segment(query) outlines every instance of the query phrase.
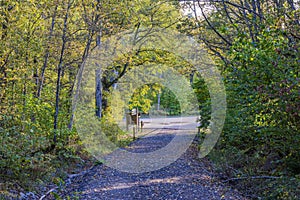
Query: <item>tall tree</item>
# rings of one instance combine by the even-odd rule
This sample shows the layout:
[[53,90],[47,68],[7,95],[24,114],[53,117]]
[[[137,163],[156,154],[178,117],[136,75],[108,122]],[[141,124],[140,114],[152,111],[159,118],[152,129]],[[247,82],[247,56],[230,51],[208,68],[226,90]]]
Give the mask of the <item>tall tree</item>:
[[54,133],[53,140],[53,144],[56,145],[57,139],[56,133],[58,126],[57,122],[58,124],[59,105],[60,96],[61,82],[61,76],[63,69],[63,62],[64,56],[67,40],[67,31],[69,16],[69,12],[72,5],[72,0],[69,0],[66,7],[65,18],[64,16],[62,35],[62,44],[59,61],[57,69],[57,83],[56,81],[55,105],[54,124],[53,123]]

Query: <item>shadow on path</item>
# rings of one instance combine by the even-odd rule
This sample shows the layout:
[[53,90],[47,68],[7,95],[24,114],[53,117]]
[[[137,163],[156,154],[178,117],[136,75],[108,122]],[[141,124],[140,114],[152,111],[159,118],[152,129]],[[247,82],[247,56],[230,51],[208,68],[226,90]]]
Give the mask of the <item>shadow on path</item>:
[[[221,183],[213,173],[209,161],[205,158],[201,160],[197,159],[197,146],[194,142],[182,156],[170,165],[155,171],[136,174],[123,172],[108,167],[104,165],[96,166],[83,176],[76,177],[60,194],[63,198],[69,197],[72,199],[83,199],[87,200],[94,199],[121,200],[146,199],[165,200],[184,199],[189,200],[230,199],[241,200],[246,198],[242,197],[239,193],[226,185]],[[174,130],[170,129],[162,129],[154,134],[139,139],[132,143],[126,150],[137,153],[151,152],[166,146],[174,137]],[[48,199],[52,199],[49,195]]]

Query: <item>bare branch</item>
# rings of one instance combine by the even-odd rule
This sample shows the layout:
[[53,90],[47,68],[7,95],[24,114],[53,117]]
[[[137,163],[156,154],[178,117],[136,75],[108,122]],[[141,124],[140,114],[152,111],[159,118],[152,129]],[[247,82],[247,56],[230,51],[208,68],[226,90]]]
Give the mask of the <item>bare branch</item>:
[[222,181],[224,183],[232,181],[236,181],[250,179],[278,179],[281,177],[269,176],[253,176],[251,177],[246,177],[232,178]]

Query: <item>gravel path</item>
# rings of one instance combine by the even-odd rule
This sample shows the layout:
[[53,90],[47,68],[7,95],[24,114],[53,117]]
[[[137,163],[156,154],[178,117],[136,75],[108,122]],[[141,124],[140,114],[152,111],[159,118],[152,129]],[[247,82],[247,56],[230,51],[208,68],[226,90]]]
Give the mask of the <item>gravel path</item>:
[[[196,200],[223,199],[234,199],[238,200],[245,199],[239,192],[229,187],[228,185],[220,183],[216,175],[212,173],[210,162],[206,159],[197,159],[197,148],[194,142],[183,155],[178,160],[167,166],[155,171],[136,174],[122,172],[108,167],[104,165],[100,165],[96,166],[83,175],[73,179],[71,183],[59,193],[64,199],[82,199],[86,200],[95,199],[119,200],[150,199],[158,200],[177,199]],[[165,146],[174,138],[174,130],[170,129],[161,129],[152,134],[137,140],[126,149],[129,151],[138,153],[145,152],[150,152]],[[47,199],[54,198],[48,195]]]

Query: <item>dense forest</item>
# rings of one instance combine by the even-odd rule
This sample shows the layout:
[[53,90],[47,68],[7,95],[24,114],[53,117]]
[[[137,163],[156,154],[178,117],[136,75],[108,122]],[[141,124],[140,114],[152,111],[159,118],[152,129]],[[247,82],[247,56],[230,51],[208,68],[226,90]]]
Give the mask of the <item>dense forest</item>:
[[[85,149],[74,125],[74,108],[72,101],[80,70],[92,53],[110,37],[133,29],[137,33],[143,33],[143,26],[150,31],[141,37],[148,37],[158,29],[168,29],[194,39],[203,47],[220,72],[226,89],[227,103],[226,120],[219,141],[209,157],[227,180],[254,199],[296,199],[300,197],[300,69],[300,2],[295,0],[268,0],[170,1],[148,0],[56,0],[52,1],[38,0],[5,0],[0,2],[1,13],[0,84],[0,192],[9,196],[11,190],[34,191],[40,185],[51,183],[63,184],[64,176],[78,166],[84,166],[93,160]],[[121,139],[122,131],[115,128],[114,116],[110,116],[111,110],[122,103],[109,104],[110,94],[120,79],[131,71],[146,64],[171,66],[187,79],[197,97],[200,110],[202,135],[205,135],[211,121],[211,97],[204,79],[191,64],[162,49],[146,49],[141,47],[135,51],[116,58],[98,80],[93,92],[96,96],[92,104],[99,121],[104,129],[108,130],[109,138],[120,145],[124,143]],[[131,109],[137,107],[146,114],[159,102],[165,115],[180,115],[182,111],[175,95],[166,87],[156,83],[143,85],[133,94],[127,108]],[[156,71],[163,70],[159,66]]]

